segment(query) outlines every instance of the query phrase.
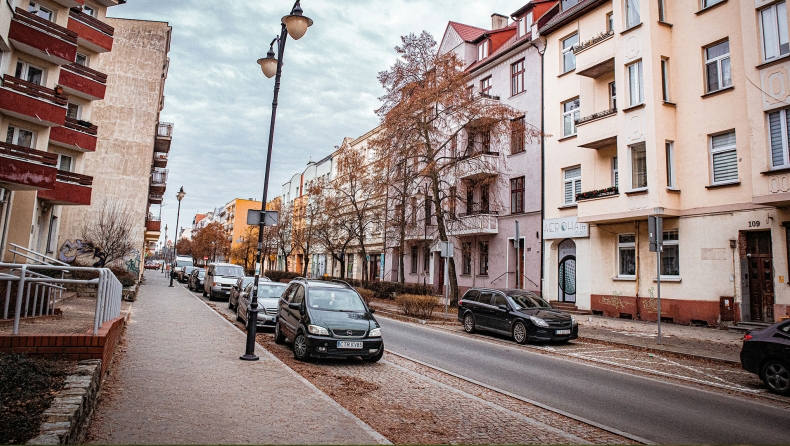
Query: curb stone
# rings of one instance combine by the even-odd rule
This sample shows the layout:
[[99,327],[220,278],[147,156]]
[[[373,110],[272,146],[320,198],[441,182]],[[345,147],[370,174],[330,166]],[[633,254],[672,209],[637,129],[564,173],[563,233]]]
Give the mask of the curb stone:
[[71,444],[80,444],[84,439],[89,421],[95,407],[101,383],[101,360],[94,359],[80,361],[73,374],[67,377],[64,388],[57,394],[50,406],[44,413],[40,432],[38,436],[27,442],[27,444],[38,445]]

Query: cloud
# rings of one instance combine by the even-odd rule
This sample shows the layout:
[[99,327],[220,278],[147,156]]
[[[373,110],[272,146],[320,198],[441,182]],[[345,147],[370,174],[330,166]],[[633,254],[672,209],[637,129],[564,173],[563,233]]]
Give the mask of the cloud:
[[[187,194],[182,203],[181,226],[189,226],[195,213],[204,212],[236,198],[261,198],[266,157],[274,82],[262,75],[256,60],[265,56],[271,41],[280,31],[280,19],[290,11],[292,0],[228,0],[221,2],[206,0],[130,0],[127,4],[109,8],[109,16],[169,22],[173,29],[170,55],[171,63],[165,90],[166,102],[160,120],[176,123],[169,161],[170,176],[162,214],[164,220],[174,226],[176,218],[175,192],[182,185]],[[383,92],[377,80],[378,72],[386,69],[397,59],[393,47],[400,44],[400,36],[428,29],[439,42],[449,20],[490,28],[490,15],[495,12],[509,15],[528,0],[463,1],[453,0],[306,0],[301,3],[305,14],[315,22],[300,41],[287,40],[278,109],[268,199],[281,194],[281,185],[303,169],[310,158],[316,160],[325,157],[347,136],[358,137],[379,124],[374,111],[379,105],[378,98]]]

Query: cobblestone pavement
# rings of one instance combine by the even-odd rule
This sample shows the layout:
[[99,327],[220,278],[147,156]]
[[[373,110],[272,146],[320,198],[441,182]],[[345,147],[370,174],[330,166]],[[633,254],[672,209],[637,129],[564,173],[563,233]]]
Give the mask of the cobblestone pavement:
[[152,274],[135,301],[123,340],[122,351],[112,365],[89,429],[87,442],[105,444],[257,444],[309,443],[354,444],[387,442],[383,437],[260,347],[255,349],[261,361],[247,362],[238,360],[244,349],[245,336],[179,286],[168,288],[165,276]]
[[[319,360],[313,363],[295,361],[289,345],[276,345],[269,329],[264,331],[257,336],[260,344],[359,418],[396,444],[492,444],[635,444],[631,440],[510,397],[391,354],[385,354],[385,359],[374,365],[356,360],[341,361]],[[229,320],[234,321],[236,315],[222,302],[208,302],[209,305]]]

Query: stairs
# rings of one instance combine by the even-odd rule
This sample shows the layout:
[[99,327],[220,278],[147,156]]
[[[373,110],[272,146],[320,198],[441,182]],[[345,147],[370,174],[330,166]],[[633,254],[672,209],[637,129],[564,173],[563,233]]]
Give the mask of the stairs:
[[774,325],[772,323],[754,322],[738,322],[737,324],[727,327],[728,331],[735,332],[740,332],[744,333],[750,330],[761,329]]
[[570,314],[577,315],[587,315],[592,314],[591,311],[585,310],[579,310],[577,306],[573,303],[554,301],[549,302],[554,308]]

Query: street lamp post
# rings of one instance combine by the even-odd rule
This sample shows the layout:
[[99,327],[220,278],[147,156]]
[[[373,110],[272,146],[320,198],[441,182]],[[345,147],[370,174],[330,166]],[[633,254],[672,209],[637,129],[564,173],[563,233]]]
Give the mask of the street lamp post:
[[[181,201],[185,195],[185,193],[182,186],[179,191],[176,195],[178,202],[177,221],[176,228],[176,234],[174,239],[173,258],[174,263],[176,258],[177,252],[177,244],[179,236],[178,231],[180,216],[180,207]],[[170,282],[169,287],[173,287],[174,268],[171,269]]]
[[[285,45],[289,35],[295,40],[299,40],[306,32],[308,27],[312,25],[313,21],[303,15],[299,0],[297,0],[294,5],[289,15],[285,16],[281,19],[281,34],[270,42],[270,49],[265,57],[257,61],[264,75],[268,78],[275,77],[275,81],[267,153],[262,201],[261,215],[259,227],[254,280],[247,320],[247,335],[245,353],[240,359],[251,361],[255,361],[259,359],[254,353],[257,324],[258,306],[257,298],[258,294],[258,282],[261,272],[257,266],[262,264],[263,235],[265,223],[265,216],[275,125]],[[278,45],[278,50],[275,58],[273,47],[276,41]]]

